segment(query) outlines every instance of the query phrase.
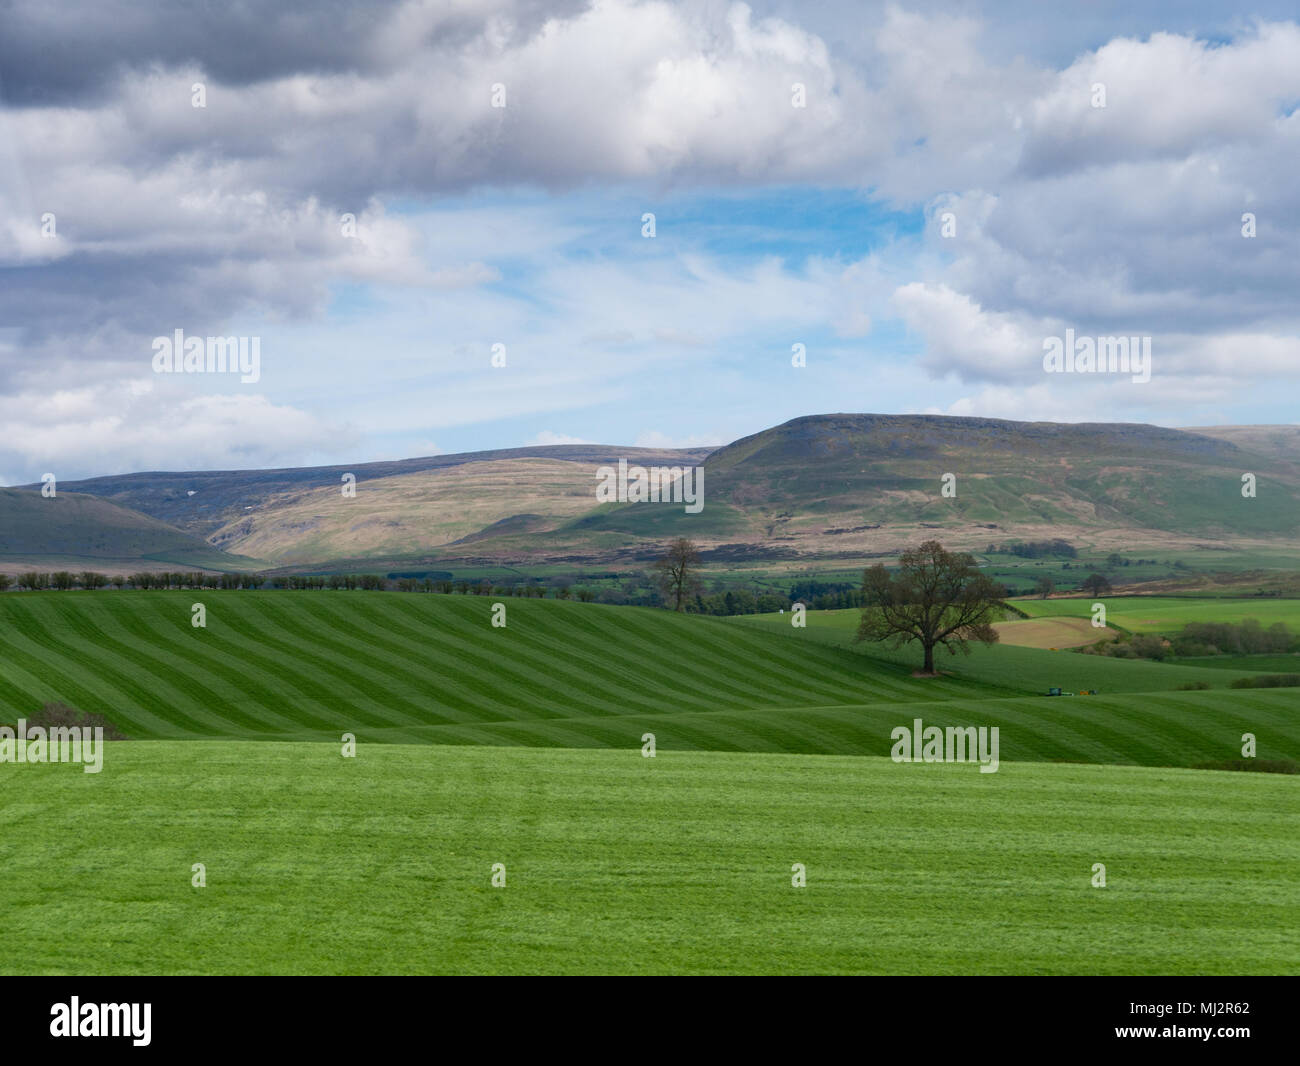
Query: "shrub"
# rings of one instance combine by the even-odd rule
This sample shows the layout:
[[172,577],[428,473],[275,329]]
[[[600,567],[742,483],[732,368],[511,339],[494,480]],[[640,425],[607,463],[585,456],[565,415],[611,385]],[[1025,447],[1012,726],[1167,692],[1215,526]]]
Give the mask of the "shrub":
[[60,702],[49,702],[26,719],[29,728],[38,726],[46,729],[64,727],[86,728],[102,728],[104,740],[124,740],[128,739],[119,729],[101,715],[78,710]]

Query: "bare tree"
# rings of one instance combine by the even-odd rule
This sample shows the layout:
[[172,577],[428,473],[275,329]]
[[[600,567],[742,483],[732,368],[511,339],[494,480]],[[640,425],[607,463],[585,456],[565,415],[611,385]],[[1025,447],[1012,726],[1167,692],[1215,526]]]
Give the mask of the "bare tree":
[[680,537],[671,542],[665,554],[655,562],[656,583],[666,599],[672,602],[676,611],[684,611],[686,600],[699,590],[700,582],[696,570],[700,561],[700,554],[695,544],[688,539]]
[[891,641],[894,648],[918,640],[924,652],[923,672],[934,674],[934,647],[943,646],[951,653],[970,653],[969,642],[996,643],[999,637],[992,624],[1003,605],[1004,588],[979,571],[971,554],[947,552],[939,542],[932,540],[901,554],[898,573],[891,575],[881,563],[865,571],[863,589],[865,604],[856,640]]

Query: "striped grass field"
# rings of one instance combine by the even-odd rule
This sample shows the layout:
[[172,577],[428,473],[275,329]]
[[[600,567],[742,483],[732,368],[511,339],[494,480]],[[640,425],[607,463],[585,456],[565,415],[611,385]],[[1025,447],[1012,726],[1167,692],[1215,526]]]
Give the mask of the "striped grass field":
[[[492,598],[364,592],[204,592],[33,593],[0,595],[0,719],[11,721],[53,698],[106,716],[133,739],[212,737],[335,739],[344,728],[395,741],[417,739],[428,726],[480,727],[488,724],[833,705],[851,702],[894,703],[1010,693],[998,686],[914,679],[904,666],[871,663],[838,649],[797,645],[776,634],[738,629],[715,619],[680,616],[667,611],[507,598],[505,628],[491,627]],[[206,629],[190,625],[194,601],[206,606]]]
[[[1001,728],[1001,759],[1179,766],[1237,758],[1244,732],[1256,734],[1261,758],[1300,758],[1300,722],[1294,693],[1286,690],[1140,691],[1045,699],[1014,668],[1003,685],[988,663],[1028,654],[1084,668],[1091,678],[1106,667],[1146,688],[1163,668],[1169,689],[1186,673],[1176,668],[995,647],[979,678],[916,679],[905,663],[886,661],[782,631],[663,611],[547,601],[506,600],[507,626],[493,629],[491,598],[356,592],[163,592],[10,594],[0,598],[0,721],[15,721],[53,699],[104,715],[132,739],[336,740],[348,732],[367,742],[638,749],[647,731],[666,749],[887,756],[891,730],[921,717],[926,724]],[[199,600],[207,607],[207,628],[190,626],[190,606]],[[1225,686],[1232,672],[1192,669]]]
[[[1292,777],[1170,769],[1011,764],[990,775],[960,764],[899,765],[883,759],[788,755],[554,750],[361,744],[355,759],[341,759],[338,744],[158,741],[112,744],[97,776],[67,765],[10,767],[0,775],[0,904],[6,919],[0,971],[11,974],[386,973],[762,973],[1187,974],[1300,973],[1295,918],[1300,900],[1300,794]],[[205,864],[206,888],[192,887],[194,863]],[[1106,887],[1092,887],[1095,863],[1106,865]],[[806,888],[792,885],[794,863],[805,864]],[[496,863],[505,866],[505,887],[490,885]]]

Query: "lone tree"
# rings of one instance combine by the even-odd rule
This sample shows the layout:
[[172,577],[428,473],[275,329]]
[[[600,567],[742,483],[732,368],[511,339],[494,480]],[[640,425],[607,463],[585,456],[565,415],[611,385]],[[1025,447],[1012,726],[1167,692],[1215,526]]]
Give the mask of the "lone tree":
[[997,643],[998,635],[991,625],[1003,605],[1004,588],[979,571],[971,554],[947,552],[938,541],[932,540],[901,554],[899,571],[892,575],[880,563],[864,571],[864,609],[855,640],[891,641],[894,648],[918,640],[924,652],[923,673],[934,674],[934,647],[943,645],[951,654],[970,653],[969,642]]
[[1038,578],[1035,587],[1035,592],[1040,595],[1042,599],[1047,599],[1055,589],[1054,583],[1050,577],[1043,576]]
[[700,554],[695,544],[688,539],[679,537],[670,543],[665,554],[655,562],[656,583],[666,599],[672,602],[676,611],[684,611],[687,598],[698,591],[700,584],[696,569],[700,561]]
[[1082,582],[1082,590],[1093,596],[1100,596],[1110,593],[1112,587],[1110,582],[1104,575],[1093,572]]

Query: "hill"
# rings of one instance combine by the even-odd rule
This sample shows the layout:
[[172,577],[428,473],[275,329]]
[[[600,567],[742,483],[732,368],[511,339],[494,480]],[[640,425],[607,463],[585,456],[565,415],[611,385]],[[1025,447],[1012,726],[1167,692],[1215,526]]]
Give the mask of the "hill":
[[[936,535],[948,545],[975,547],[1010,539],[1074,539],[1108,551],[1140,543],[1165,545],[1241,541],[1280,541],[1300,533],[1300,478],[1291,466],[1207,436],[1147,425],[1026,423],[994,419],[848,414],[804,417],[738,441],[711,454],[705,464],[708,504],[697,522],[665,510],[629,504],[582,522],[583,528],[652,536],[691,526],[707,540],[736,539],[798,555],[869,555]],[[1241,496],[1241,473],[1248,471],[1268,483],[1268,491],[1249,501]],[[954,474],[955,497],[941,494],[943,475]]]
[[192,569],[240,569],[258,561],[224,553],[201,538],[184,532],[156,518],[91,495],[76,494],[60,485],[55,496],[46,498],[37,491],[0,488],[0,569],[11,573],[25,569],[88,569],[114,571],[150,563]]
[[1184,431],[1229,442],[1246,451],[1276,459],[1294,467],[1300,464],[1300,425],[1248,425],[1236,426],[1189,427]]

